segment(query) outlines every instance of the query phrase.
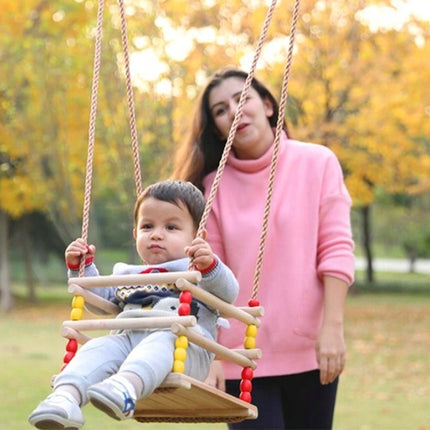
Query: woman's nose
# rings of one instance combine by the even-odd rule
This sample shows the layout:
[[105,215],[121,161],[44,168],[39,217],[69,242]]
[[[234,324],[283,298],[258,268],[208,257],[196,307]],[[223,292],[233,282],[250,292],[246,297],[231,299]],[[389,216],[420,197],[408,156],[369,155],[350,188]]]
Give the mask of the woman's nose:
[[237,108],[237,104],[236,102],[232,102],[230,103],[229,104],[229,114],[232,120],[233,120],[236,114]]

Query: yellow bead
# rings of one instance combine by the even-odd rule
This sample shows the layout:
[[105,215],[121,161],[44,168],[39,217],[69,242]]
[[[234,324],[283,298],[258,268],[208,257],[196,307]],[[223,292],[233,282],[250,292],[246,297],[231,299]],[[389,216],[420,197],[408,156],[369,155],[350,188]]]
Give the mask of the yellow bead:
[[257,326],[252,324],[251,324],[247,326],[246,332],[246,336],[251,337],[256,337],[257,335]]
[[256,345],[256,339],[253,337],[246,337],[244,343],[244,344],[245,349],[254,349]]
[[81,320],[83,315],[83,309],[81,308],[73,308],[71,312],[71,320]]
[[183,361],[175,360],[173,366],[173,372],[182,373],[184,373],[185,367],[185,363]]
[[175,346],[178,348],[181,348],[186,349],[188,346],[188,338],[185,336],[182,335],[178,337],[175,342]]
[[72,301],[72,306],[73,308],[77,308],[81,309],[84,307],[85,301],[83,297],[81,296],[74,296],[73,300]]
[[174,354],[175,361],[176,360],[183,361],[183,363],[186,359],[187,353],[185,349],[183,348],[176,348]]

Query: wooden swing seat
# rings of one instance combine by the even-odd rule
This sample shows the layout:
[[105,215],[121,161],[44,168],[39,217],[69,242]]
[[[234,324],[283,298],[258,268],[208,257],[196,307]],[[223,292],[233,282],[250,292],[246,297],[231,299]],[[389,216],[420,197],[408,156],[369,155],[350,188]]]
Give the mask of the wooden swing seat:
[[244,420],[257,418],[258,413],[257,408],[253,405],[202,382],[180,373],[170,373],[160,387],[155,390],[153,394],[137,402],[134,417],[138,422],[185,422],[194,423],[205,422],[209,423],[224,422],[239,422]]
[[[255,419],[258,415],[258,407],[182,373],[172,372],[151,395],[137,401],[134,416],[135,420],[141,422],[186,422],[193,423],[238,422],[248,419]],[[197,271],[159,273],[130,275],[116,275],[73,278],[69,278],[69,292],[83,297],[86,303],[92,305],[108,314],[116,314],[120,311],[116,306],[91,292],[90,289],[96,287],[174,283],[179,291],[187,290],[191,292],[193,297],[219,310],[221,316],[235,318],[246,324],[260,325],[258,317],[263,315],[262,307],[246,308],[238,308],[223,301],[193,284],[201,280],[201,274]],[[189,329],[196,324],[196,317],[190,316],[144,317],[117,319],[116,318],[63,321],[62,336],[71,339],[75,339],[80,343],[85,343],[89,338],[79,330],[112,330],[125,329],[168,328],[177,335],[184,335],[192,342],[214,353],[217,357],[230,360],[244,367],[255,369],[257,365],[254,360],[261,358],[261,351],[257,349],[231,350]]]

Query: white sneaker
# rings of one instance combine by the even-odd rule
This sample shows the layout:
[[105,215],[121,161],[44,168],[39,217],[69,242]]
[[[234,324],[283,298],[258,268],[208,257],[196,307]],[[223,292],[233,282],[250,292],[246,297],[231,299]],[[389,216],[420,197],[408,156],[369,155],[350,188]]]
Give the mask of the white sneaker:
[[39,429],[56,430],[73,430],[81,428],[85,422],[80,408],[75,398],[70,393],[62,391],[63,392],[55,392],[51,394],[43,401],[36,408],[30,415],[28,419],[29,423]]
[[125,420],[133,417],[136,399],[135,391],[131,383],[124,378],[118,379],[114,377],[92,386],[88,389],[87,394],[90,400],[93,405],[113,418],[117,420]]

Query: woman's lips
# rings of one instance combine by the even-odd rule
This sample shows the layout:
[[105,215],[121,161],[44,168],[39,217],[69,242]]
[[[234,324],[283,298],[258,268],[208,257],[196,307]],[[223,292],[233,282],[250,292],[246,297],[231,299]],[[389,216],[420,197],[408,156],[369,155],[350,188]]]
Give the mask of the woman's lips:
[[249,125],[246,123],[241,123],[243,124],[239,124],[237,128],[237,131],[240,131],[247,127]]

